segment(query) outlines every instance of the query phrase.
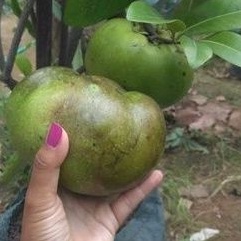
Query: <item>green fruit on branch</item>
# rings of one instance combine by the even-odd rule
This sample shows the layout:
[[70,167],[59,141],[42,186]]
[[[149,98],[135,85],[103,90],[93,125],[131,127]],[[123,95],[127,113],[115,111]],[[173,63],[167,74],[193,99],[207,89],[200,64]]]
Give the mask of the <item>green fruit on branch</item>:
[[143,179],[159,162],[164,149],[165,129],[165,121],[158,105],[149,97],[137,92],[127,92],[114,82],[103,77],[80,75],[67,68],[55,67],[47,67],[35,72],[16,86],[9,98],[6,108],[7,123],[14,146],[23,160],[27,162],[33,160],[35,154],[43,142],[48,130],[49,125],[53,122],[59,122],[69,134],[70,148],[67,158],[61,166],[60,178],[61,184],[73,192],[91,195],[107,195],[120,192],[131,188]]
[[147,32],[139,32],[136,25],[124,19],[118,19],[107,20],[93,35],[87,47],[85,58],[85,65],[87,73],[107,77],[117,82],[127,90],[134,90],[142,92],[150,96],[159,103],[160,107],[167,107],[179,101],[188,91],[191,86],[193,78],[193,71],[189,65],[180,45],[173,43],[165,43],[161,42],[161,37],[159,42],[150,40],[152,36],[147,36]]

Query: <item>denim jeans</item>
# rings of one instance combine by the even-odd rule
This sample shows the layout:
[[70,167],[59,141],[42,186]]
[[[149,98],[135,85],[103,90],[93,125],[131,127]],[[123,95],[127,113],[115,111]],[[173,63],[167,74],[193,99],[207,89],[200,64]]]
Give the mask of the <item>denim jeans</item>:
[[[163,212],[163,207],[162,200],[158,191],[155,190],[142,202],[133,214],[126,223],[119,231],[116,236],[115,241],[166,241],[165,234],[165,224]],[[0,241],[18,241],[21,228],[21,217],[23,209],[24,202],[25,190],[22,190],[17,196],[13,203],[9,205],[5,212],[0,215]]]

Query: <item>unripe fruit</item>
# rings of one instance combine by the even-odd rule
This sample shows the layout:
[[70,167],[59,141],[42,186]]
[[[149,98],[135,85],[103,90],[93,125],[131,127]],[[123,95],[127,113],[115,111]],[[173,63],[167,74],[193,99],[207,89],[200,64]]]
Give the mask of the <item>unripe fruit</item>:
[[172,43],[161,43],[157,44],[149,41],[148,37],[137,31],[132,23],[124,19],[112,19],[103,24],[93,35],[87,47],[85,58],[85,65],[87,73],[106,77],[118,82],[122,87],[129,91],[135,90],[146,94],[150,96],[163,108],[174,104],[186,95],[191,86],[193,78],[193,71],[189,65],[180,45]]
[[23,161],[23,165],[29,164],[42,144],[47,133],[49,125],[53,122],[60,123],[68,133],[70,142],[70,149],[67,157],[61,167],[60,178],[62,185],[74,192],[91,195],[108,195],[126,190],[132,187],[142,180],[159,162],[164,149],[165,129],[164,119],[158,105],[149,97],[137,92],[127,92],[114,82],[103,77],[80,75],[67,68],[49,67],[37,71],[16,86],[8,101],[6,109],[7,124],[12,138],[13,143]]

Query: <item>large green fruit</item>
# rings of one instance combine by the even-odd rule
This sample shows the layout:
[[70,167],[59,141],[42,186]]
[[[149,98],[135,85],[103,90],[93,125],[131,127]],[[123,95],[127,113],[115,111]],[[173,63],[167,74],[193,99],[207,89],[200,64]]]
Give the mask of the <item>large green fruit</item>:
[[61,175],[60,180],[63,185],[74,192],[92,195],[107,195],[120,192],[131,187],[143,179],[158,163],[164,148],[165,126],[163,115],[155,101],[139,92],[126,92],[116,83],[102,77],[80,75],[67,68],[49,67],[37,71],[16,86],[11,95],[6,106],[7,122],[14,146],[25,163],[33,160],[35,153],[43,142],[49,126],[53,122],[58,122],[66,129],[70,140],[70,151],[61,168]]
[[193,71],[189,65],[185,56],[179,44],[155,44],[151,42],[146,35],[136,31],[136,27],[130,22],[124,19],[112,19],[103,24],[93,35],[87,47],[85,62],[85,66],[88,74],[93,74],[106,77],[118,82],[123,87],[128,90],[134,90],[142,92],[149,95],[157,101],[161,107],[167,107],[175,103],[183,97],[188,91],[191,86],[193,78]]

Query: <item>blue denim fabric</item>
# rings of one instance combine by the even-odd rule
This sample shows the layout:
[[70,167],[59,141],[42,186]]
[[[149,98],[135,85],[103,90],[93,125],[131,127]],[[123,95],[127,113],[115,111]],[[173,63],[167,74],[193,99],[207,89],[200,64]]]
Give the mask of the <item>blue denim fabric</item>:
[[164,215],[164,210],[162,200],[158,191],[153,191],[140,205],[131,218],[126,224],[120,231],[117,235],[115,241],[166,241],[166,235]]
[[[115,241],[166,241],[165,234],[165,223],[163,213],[163,206],[162,201],[158,192],[154,191],[141,203],[133,215],[125,225],[118,233],[116,237]],[[20,224],[15,225],[19,220],[22,214],[23,207],[24,201],[25,189],[18,194],[18,195],[14,202],[10,204],[6,211],[0,215],[0,241],[17,241],[12,229],[17,227],[20,233]]]

